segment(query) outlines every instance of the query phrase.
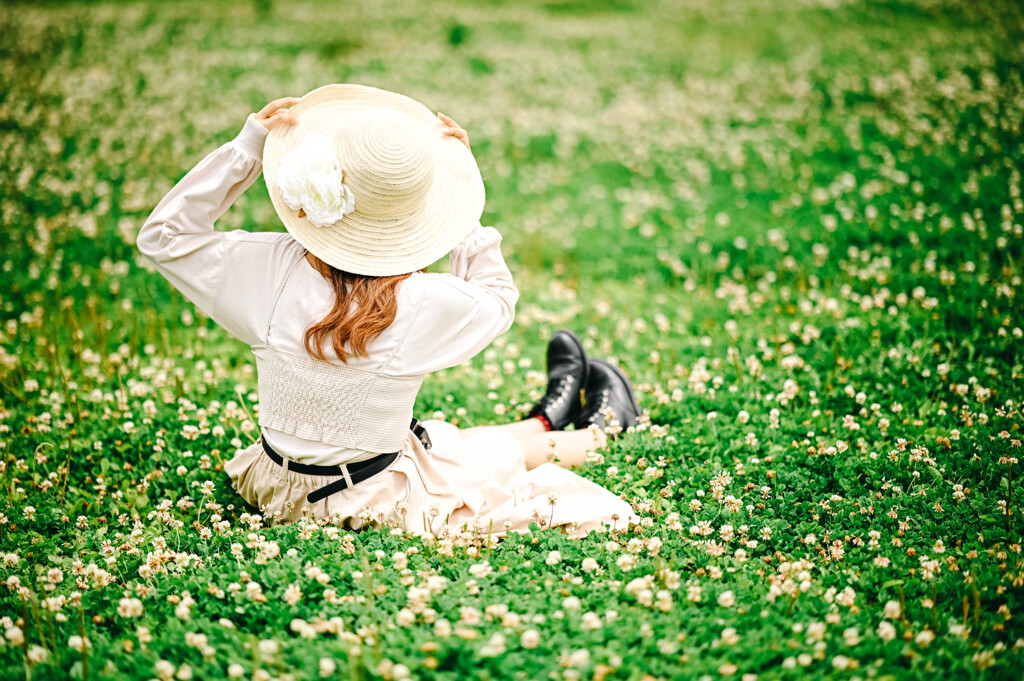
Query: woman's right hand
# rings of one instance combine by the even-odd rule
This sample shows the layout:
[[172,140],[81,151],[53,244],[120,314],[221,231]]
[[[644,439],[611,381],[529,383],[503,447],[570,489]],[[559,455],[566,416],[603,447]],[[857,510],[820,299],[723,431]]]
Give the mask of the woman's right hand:
[[268,103],[265,107],[255,114],[255,119],[269,131],[283,123],[288,124],[295,124],[297,120],[296,116],[284,107],[293,105],[299,102],[301,98],[293,97],[284,97]]

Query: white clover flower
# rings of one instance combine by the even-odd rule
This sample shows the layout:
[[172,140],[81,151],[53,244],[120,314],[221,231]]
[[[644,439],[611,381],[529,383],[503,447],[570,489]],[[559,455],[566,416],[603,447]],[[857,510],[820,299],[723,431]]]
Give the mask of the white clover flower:
[[11,625],[13,626],[8,627],[5,633],[5,638],[14,646],[19,646],[24,644],[25,640],[23,632],[20,627]]
[[484,561],[484,562],[472,565],[469,569],[470,574],[476,578],[482,578],[487,576],[491,573],[492,569],[488,561]]
[[77,635],[72,635],[68,641],[68,646],[72,649],[80,653],[87,649],[91,649],[92,647],[90,640]]
[[166,681],[172,678],[176,670],[175,666],[169,661],[161,659],[156,662],[154,666],[154,670],[159,678]]
[[569,656],[567,662],[569,667],[581,667],[587,665],[590,660],[590,654],[589,650],[583,649],[579,649],[572,652]]
[[283,158],[277,172],[276,183],[286,204],[293,210],[302,211],[306,219],[319,228],[331,226],[355,210],[355,198],[350,188],[344,184],[344,174],[331,139],[317,133],[308,133],[299,144]]
[[284,600],[290,605],[295,605],[302,597],[302,590],[295,584],[290,584],[287,588],[284,595]]
[[118,615],[125,618],[136,617],[141,617],[144,613],[144,608],[142,602],[137,598],[121,598],[117,610]]
[[858,644],[859,640],[859,632],[857,627],[849,627],[843,631],[844,643],[849,646],[854,646]]
[[319,661],[319,674],[321,678],[325,678],[334,674],[336,670],[336,664],[332,658],[321,658]]

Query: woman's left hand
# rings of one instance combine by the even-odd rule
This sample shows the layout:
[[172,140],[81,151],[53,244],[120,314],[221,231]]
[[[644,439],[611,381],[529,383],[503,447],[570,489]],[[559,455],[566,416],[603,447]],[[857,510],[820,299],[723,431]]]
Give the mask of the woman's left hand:
[[443,134],[450,136],[454,136],[464,143],[467,148],[471,151],[468,132],[462,128],[451,118],[439,112],[437,113],[438,117],[447,127]]
[[284,107],[293,105],[299,102],[301,98],[293,97],[285,97],[272,101],[255,114],[255,119],[269,131],[283,123],[292,124],[297,122],[296,116]]

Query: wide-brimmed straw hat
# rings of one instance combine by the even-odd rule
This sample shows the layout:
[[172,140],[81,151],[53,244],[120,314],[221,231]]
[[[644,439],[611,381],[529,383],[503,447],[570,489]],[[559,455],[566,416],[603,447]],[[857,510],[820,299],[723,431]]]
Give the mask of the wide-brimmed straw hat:
[[419,270],[441,258],[460,242],[480,220],[485,198],[483,181],[473,155],[459,139],[443,134],[446,126],[421,103],[406,96],[376,88],[351,84],[334,84],[315,89],[290,108],[298,123],[279,125],[269,132],[263,154],[263,174],[275,209],[290,234],[316,257],[339,269],[356,274],[377,276],[402,274]]

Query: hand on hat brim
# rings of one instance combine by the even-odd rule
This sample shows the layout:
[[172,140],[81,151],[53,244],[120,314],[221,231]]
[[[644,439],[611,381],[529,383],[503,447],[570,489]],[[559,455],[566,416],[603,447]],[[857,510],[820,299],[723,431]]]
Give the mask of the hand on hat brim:
[[295,115],[283,107],[297,104],[301,99],[296,97],[284,97],[268,103],[265,107],[255,114],[256,121],[269,131],[281,124],[293,124],[297,123],[297,119]]
[[459,126],[453,119],[442,113],[438,112],[438,117],[448,128],[443,131],[445,135],[457,137],[471,152],[468,132]]

